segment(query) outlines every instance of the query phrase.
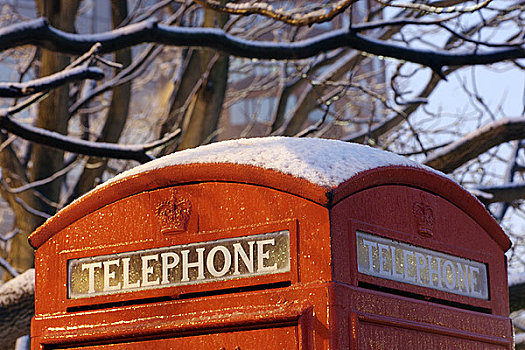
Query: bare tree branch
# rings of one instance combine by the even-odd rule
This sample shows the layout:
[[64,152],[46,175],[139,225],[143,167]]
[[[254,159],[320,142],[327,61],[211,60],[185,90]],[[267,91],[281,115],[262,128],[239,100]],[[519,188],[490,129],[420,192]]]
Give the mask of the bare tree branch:
[[73,161],[62,169],[56,172],[52,175],[47,178],[42,179],[31,182],[20,186],[15,188],[10,187],[3,179],[1,176],[2,173],[0,168],[0,182],[4,187],[6,191],[12,194],[18,194],[30,190],[37,188],[37,187],[45,185],[65,175],[70,171],[77,165],[78,161]]
[[282,9],[275,9],[273,5],[267,2],[256,2],[236,3],[228,2],[225,4],[215,0],[196,0],[194,1],[204,7],[220,12],[231,14],[247,16],[253,14],[257,14],[265,16],[277,21],[296,26],[303,26],[326,22],[332,20],[334,17],[343,12],[358,0],[340,0],[332,5],[328,8],[323,8],[303,13],[299,13],[291,11],[286,11]]
[[148,67],[145,63],[149,61],[151,57],[154,57],[162,51],[162,48],[155,45],[149,45],[140,55],[131,62],[131,64],[123,69],[111,79],[106,81],[95,88],[88,94],[82,97],[69,107],[69,112],[71,116],[77,113],[80,108],[81,108],[95,97],[100,95],[111,89],[128,82],[132,79],[141,74]]
[[[129,117],[129,111],[131,96],[131,81],[126,83],[115,85],[111,93],[111,100],[102,129],[97,139],[98,142],[118,143]],[[108,159],[102,159],[91,156],[84,165],[81,174],[77,179],[76,183],[73,187],[72,196],[77,196],[86,192],[94,187],[102,176],[108,163]],[[116,28],[128,17],[128,8],[126,0],[113,0],[111,8],[112,28]],[[114,59],[121,66],[112,68],[122,69],[130,65],[132,61],[132,52],[131,47],[114,53]],[[80,118],[83,118],[86,132],[89,133],[89,116],[82,114]],[[93,164],[99,164],[93,168]]]
[[446,30],[455,36],[465,41],[473,43],[477,45],[482,45],[492,47],[501,47],[515,46],[517,47],[525,45],[525,41],[522,40],[518,42],[512,43],[513,42],[505,43],[491,43],[483,41],[477,40],[475,40],[453,30],[444,24],[440,22],[439,26]]
[[464,7],[460,6],[436,6],[428,5],[420,3],[409,3],[399,4],[390,2],[386,2],[381,0],[376,0],[377,2],[386,7],[394,7],[406,9],[412,9],[430,13],[442,14],[445,13],[468,13],[477,11],[489,5],[493,0],[486,0],[482,2],[472,6],[468,6]]
[[15,202],[28,213],[36,217],[39,217],[46,220],[53,216],[49,214],[40,210],[34,208],[27,203],[21,198],[17,196],[13,196]]
[[8,114],[0,115],[0,128],[12,133],[26,140],[51,147],[66,151],[85,155],[109,158],[134,160],[143,163],[147,162],[154,159],[154,157],[146,153],[147,151],[160,146],[170,141],[179,135],[180,129],[160,140],[144,145],[123,145],[108,143],[94,142],[72,138],[55,132],[20,123],[11,119]]
[[2,235],[0,235],[0,241],[6,242],[10,240],[21,231],[17,228],[16,228],[12,230],[11,231],[6,233]]
[[448,145],[441,150],[433,153],[425,160],[425,164],[435,169],[448,173],[453,171],[470,160],[487,151],[491,148],[505,142],[521,139],[525,134],[525,118],[504,118],[484,126],[466,135],[460,139]]
[[3,268],[10,274],[14,277],[18,276],[19,274],[19,272],[7,262],[4,258],[0,257],[0,266]]
[[0,97],[8,97],[15,98],[27,96],[52,89],[73,81],[88,79],[99,80],[105,76],[101,68],[85,66],[81,66],[61,71],[57,73],[43,78],[37,79],[22,83],[16,83],[12,82],[4,83],[0,83]]
[[173,0],[164,0],[156,3],[142,13],[137,17],[133,17],[137,9],[139,2],[136,3],[136,8],[122,21],[123,22],[119,24],[119,28],[120,27],[130,24],[132,21],[137,22],[138,22],[151,17],[152,16],[159,10],[173,2],[175,1]]
[[417,63],[431,68],[439,74],[444,66],[464,66],[494,63],[511,59],[525,58],[525,50],[521,47],[513,47],[482,52],[476,50],[466,53],[454,53],[446,51],[432,51],[405,47],[379,40],[364,37],[352,31],[338,30],[294,43],[282,43],[248,40],[229,35],[225,31],[214,28],[187,28],[162,25],[154,21],[145,21],[100,34],[83,35],[66,33],[50,26],[43,18],[10,26],[0,30],[0,51],[24,45],[31,44],[51,50],[74,54],[78,54],[86,51],[97,42],[101,43],[100,52],[105,53],[147,42],[153,42],[166,45],[177,46],[211,48],[234,56],[263,59],[302,59],[312,57],[321,53],[339,48],[351,48],[369,53]]
[[[414,103],[407,106],[401,111],[404,113],[395,113],[391,116],[390,116],[382,122],[366,130],[348,135],[349,136],[340,139],[344,141],[362,143],[368,140],[376,140],[380,137],[388,133],[399,125],[408,118],[411,114],[415,112],[422,103]],[[417,98],[422,101],[432,93],[440,81],[437,74],[433,74]],[[444,73],[449,74],[450,70]]]
[[510,183],[505,185],[495,186],[484,186],[476,187],[475,190],[480,191],[485,194],[488,194],[488,196],[477,196],[480,201],[486,205],[493,203],[504,202],[511,202],[522,199],[525,199],[525,183]]
[[325,121],[330,109],[330,103],[326,103],[325,111],[324,112],[322,117],[316,123],[316,124],[310,126],[293,136],[295,137],[305,137],[316,131],[318,131]]
[[352,30],[356,32],[360,32],[370,30],[381,28],[390,27],[397,27],[411,25],[425,26],[434,25],[438,25],[444,22],[446,22],[458,17],[458,15],[451,15],[451,16],[443,18],[431,20],[427,20],[407,18],[398,19],[390,20],[384,20],[368,22],[352,25]]
[[[34,94],[20,103],[10,107],[6,109],[0,109],[0,118],[4,115],[13,115],[18,113],[22,111],[31,105],[46,97],[50,90],[39,92]],[[68,70],[78,66],[90,59],[93,58],[98,51],[101,45],[99,43],[95,43],[89,50],[67,66],[64,70]]]

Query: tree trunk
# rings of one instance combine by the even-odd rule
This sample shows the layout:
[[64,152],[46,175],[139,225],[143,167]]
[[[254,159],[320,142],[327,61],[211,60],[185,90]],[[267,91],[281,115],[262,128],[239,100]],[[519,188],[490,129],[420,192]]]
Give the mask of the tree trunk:
[[228,75],[229,61],[229,57],[221,56],[211,68],[207,81],[200,88],[197,94],[193,96],[184,118],[183,129],[183,134],[178,150],[195,147],[203,143],[210,142],[216,129],[222,110],[226,89]]
[[[222,110],[227,85],[229,65],[229,57],[207,51],[192,51],[188,56],[175,91],[168,118],[163,124],[160,136],[171,131],[176,127],[182,112],[183,116],[182,128],[183,133],[177,149],[184,149],[194,147],[211,140],[216,129]],[[211,10],[205,10],[203,27],[213,27],[217,24],[221,29],[227,21],[228,15],[217,13]],[[174,152],[175,147],[165,148],[164,153]],[[197,91],[193,91],[193,87],[201,81]],[[187,106],[186,110],[182,110],[184,106]]]
[[[19,228],[19,233],[11,240],[8,258],[8,262],[17,270],[21,272],[25,271],[28,267],[33,265],[33,250],[28,244],[27,237],[38,225],[42,224],[44,218],[40,216],[28,212],[24,205],[31,207],[41,207],[42,205],[38,203],[38,199],[31,190],[22,192],[18,194],[10,193],[4,186],[0,186],[0,193],[4,199],[8,202],[15,215],[15,227]],[[22,165],[13,150],[8,145],[0,154],[0,166],[3,180],[9,187],[14,188],[24,185],[28,182],[23,164]],[[0,136],[0,143],[7,141],[7,135],[1,131]],[[7,280],[13,276],[6,274],[3,280]]]
[[[112,89],[112,98],[103,129],[98,139],[101,142],[117,143],[124,129],[128,116],[131,93],[131,82],[127,82]],[[100,180],[106,168],[108,160],[96,157],[90,157],[82,173],[78,180],[73,193],[69,200],[71,200],[85,193],[93,188]],[[112,18],[112,25],[115,29],[128,15],[127,0],[112,0],[111,4]],[[130,65],[132,60],[131,48],[116,51],[114,56],[116,62],[122,64],[124,68]]]
[[[37,118],[35,123],[37,127],[55,131],[63,134],[67,132],[68,118],[69,90],[67,85],[51,92],[48,97],[40,103]],[[33,251],[27,241],[27,237],[42,221],[27,220],[21,213],[17,212],[17,224],[21,232],[15,237],[11,243],[8,259],[12,266],[22,271],[34,266]],[[79,2],[78,0],[37,0],[37,6],[40,14],[44,15],[52,25],[69,32],[74,32],[74,24]],[[29,181],[33,181],[46,178],[52,175],[63,167],[64,160],[63,153],[57,150],[35,144],[32,149],[31,160],[31,167],[29,171]],[[68,56],[49,51],[43,49],[41,58],[40,77],[46,76],[60,71],[68,64],[69,60]],[[59,179],[38,188],[39,192],[51,202],[59,202],[61,183]],[[25,203],[38,211],[53,214],[56,209],[35,199]]]

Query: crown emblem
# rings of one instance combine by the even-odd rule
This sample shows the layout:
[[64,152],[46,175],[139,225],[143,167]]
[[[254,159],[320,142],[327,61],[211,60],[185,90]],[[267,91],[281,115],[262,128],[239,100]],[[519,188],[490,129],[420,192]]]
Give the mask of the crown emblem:
[[421,202],[416,202],[418,203],[414,203],[413,209],[413,213],[415,217],[418,228],[418,232],[420,236],[427,237],[433,237],[434,215],[433,211],[430,206],[425,204]]
[[191,203],[188,199],[178,195],[176,191],[172,191],[171,196],[169,199],[161,201],[157,204],[155,212],[161,224],[161,233],[170,233],[185,232],[190,218],[191,209],[192,209]]

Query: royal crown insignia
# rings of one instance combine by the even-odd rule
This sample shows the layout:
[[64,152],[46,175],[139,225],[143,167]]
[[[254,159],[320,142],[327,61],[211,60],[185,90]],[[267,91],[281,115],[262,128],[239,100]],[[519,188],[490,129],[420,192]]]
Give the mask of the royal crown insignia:
[[161,201],[157,204],[155,212],[161,223],[161,233],[169,233],[186,232],[192,208],[191,203],[187,198],[185,198],[175,191],[172,191],[171,196],[169,199]]
[[415,217],[418,228],[418,232],[421,236],[428,237],[433,237],[434,215],[432,208],[428,205],[424,203],[420,202],[415,202],[413,208],[413,213]]

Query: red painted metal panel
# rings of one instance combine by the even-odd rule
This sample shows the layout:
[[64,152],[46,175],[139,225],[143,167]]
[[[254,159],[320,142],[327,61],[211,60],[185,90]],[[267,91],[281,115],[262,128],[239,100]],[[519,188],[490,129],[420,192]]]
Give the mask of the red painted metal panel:
[[484,206],[480,201],[460,186],[448,178],[444,177],[423,169],[394,166],[388,166],[369,170],[358,174],[333,190],[331,194],[332,198],[331,204],[335,206],[340,201],[351,195],[367,189],[385,185],[400,185],[408,187],[418,188],[426,193],[435,195],[446,199],[478,223],[500,247],[501,251],[507,251],[511,244],[510,240]]
[[[456,343],[466,348],[512,349],[511,325],[508,318],[494,315],[481,315],[476,312],[426,302],[331,282],[325,282],[269,290],[214,296],[189,300],[178,300],[89,311],[73,312],[61,315],[37,315],[33,323],[32,334],[35,342],[44,344],[46,348],[64,347],[69,348],[115,344],[117,348],[131,342],[135,344],[145,341],[161,340],[159,344],[173,338],[206,339],[206,335],[216,334],[209,339],[228,341],[232,340],[231,333],[238,333],[243,340],[246,331],[264,330],[257,334],[266,334],[266,339],[294,330],[292,340],[296,342],[298,349],[334,349],[365,348],[371,334],[375,334],[374,344],[390,344],[389,349],[405,349],[405,344],[418,344],[419,339],[425,339],[431,344],[445,344],[452,349]],[[288,340],[282,339],[286,346]]]
[[252,330],[244,331],[198,335],[177,338],[131,342],[126,342],[115,344],[101,345],[82,347],[66,348],[72,350],[93,350],[97,349],[106,350],[114,350],[123,349],[136,350],[151,349],[164,350],[187,349],[203,349],[260,350],[273,350],[277,349],[290,350],[294,350],[298,349],[298,331],[297,327],[280,327],[276,328]]
[[171,166],[133,176],[92,191],[62,210],[34,232],[29,238],[31,245],[37,249],[54,235],[81,218],[114,202],[136,194],[160,188],[179,185],[198,183],[211,183],[224,182],[250,184],[276,189],[281,192],[290,193],[308,200],[327,205],[330,189],[313,184],[303,179],[299,179],[283,173],[251,166],[230,164],[215,164],[195,164]]
[[[509,318],[504,251],[508,245],[508,239],[480,203],[451,181],[425,170],[397,167],[375,169],[356,176],[335,189],[325,188],[274,171],[229,164],[198,164],[164,168],[132,177],[93,192],[62,212],[30,237],[36,248],[36,315],[32,324],[33,348],[107,349],[160,348],[236,348],[331,349],[512,348],[512,333]],[[104,271],[104,291],[112,290],[109,282],[122,267],[115,268],[116,260],[162,251],[212,243],[221,247],[226,262],[226,241],[243,239],[281,231],[288,233],[289,268],[275,273],[242,276],[191,283],[130,290],[88,295],[79,293],[74,300],[68,292],[68,263],[85,258],[100,265],[98,272]],[[358,272],[357,231],[454,257],[483,263],[488,272],[489,298],[485,300]],[[142,281],[148,278],[148,264],[142,266]],[[207,261],[205,267],[221,276]],[[263,247],[256,254],[264,259]]]
[[29,238],[31,244],[37,249],[55,234],[82,217],[120,199],[142,192],[164,187],[201,182],[233,182],[251,184],[272,188],[304,198],[329,207],[352,194],[368,188],[388,184],[397,184],[415,187],[448,199],[479,223],[501,247],[505,252],[510,246],[510,241],[495,221],[476,198],[452,181],[444,177],[423,169],[406,167],[392,166],[373,169],[358,174],[336,188],[327,188],[313,184],[305,180],[271,170],[258,168],[252,166],[229,164],[191,164],[187,165],[171,166],[133,176],[97,189],[65,208],[36,230]]
[[[335,259],[348,262],[349,267],[334,260],[335,280],[355,285],[360,282],[380,287],[412,293],[428,299],[446,300],[464,305],[487,309],[497,315],[508,315],[508,299],[505,291],[507,287],[505,262],[503,252],[499,246],[483,228],[469,216],[444,198],[411,187],[395,185],[386,185],[372,188],[359,192],[340,202],[332,211],[332,239]],[[428,288],[357,273],[355,237],[357,231],[364,232],[455,256],[480,262],[487,266],[490,284],[490,294],[488,301]],[[422,223],[414,209],[418,204],[425,204],[433,214],[431,222]],[[432,225],[429,232],[421,233],[422,226]],[[343,248],[347,243],[350,249]],[[340,241],[345,244],[334,244]]]
[[447,349],[451,348],[468,349],[512,349],[512,329],[510,321],[507,317],[483,314],[475,312],[413,299],[341,284],[337,284],[334,290],[336,299],[351,310],[348,318],[354,326],[349,329],[351,337],[358,342],[353,345],[359,349]]
[[[240,334],[249,330],[265,329],[264,334],[294,329],[293,341],[299,349],[312,349],[312,343],[323,344],[328,342],[330,334],[326,330],[331,327],[328,323],[328,312],[325,300],[327,293],[326,288],[310,287],[305,290],[291,287],[270,290],[211,296],[204,298],[196,298],[188,300],[176,300],[145,304],[116,307],[98,310],[71,312],[60,315],[37,315],[33,323],[32,334],[34,342],[43,343],[46,348],[65,347],[94,346],[109,344],[125,344],[129,342],[139,342],[145,340],[185,338],[197,335],[205,335],[218,334],[208,339],[230,339],[231,332]],[[317,305],[314,316],[313,305]],[[281,340],[287,344],[289,340]]]
[[359,349],[381,350],[392,349],[417,350],[424,349],[460,349],[469,350],[508,349],[508,342],[505,344],[484,339],[471,339],[460,337],[458,333],[451,333],[447,334],[439,333],[434,329],[428,330],[417,327],[410,327],[401,323],[395,322],[380,322],[376,319],[371,319],[364,318],[360,323]]
[[[68,307],[96,304],[104,304],[136,299],[166,297],[176,298],[182,294],[283,282],[295,283],[299,280],[303,282],[329,280],[331,272],[330,262],[328,212],[325,208],[291,195],[262,187],[238,184],[220,183],[205,183],[185,186],[176,190],[190,197],[193,208],[187,232],[162,235],[159,218],[154,214],[158,200],[172,193],[173,188],[142,193],[119,201],[83,218],[56,235],[36,251],[37,277],[37,298],[45,298],[45,302],[36,302],[36,313],[65,312]],[[211,241],[227,238],[272,232],[286,229],[291,231],[291,272],[285,275],[272,275],[203,284],[118,294],[118,301],[112,295],[83,299],[72,300],[67,298],[67,261],[76,258],[113,254],[180,244]],[[297,226],[309,234],[302,235],[301,242],[297,242]],[[297,253],[299,244],[304,249],[302,254]]]

